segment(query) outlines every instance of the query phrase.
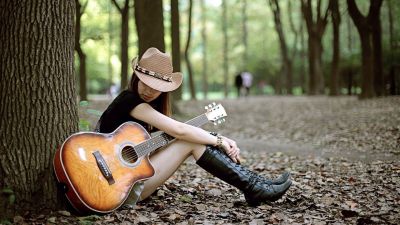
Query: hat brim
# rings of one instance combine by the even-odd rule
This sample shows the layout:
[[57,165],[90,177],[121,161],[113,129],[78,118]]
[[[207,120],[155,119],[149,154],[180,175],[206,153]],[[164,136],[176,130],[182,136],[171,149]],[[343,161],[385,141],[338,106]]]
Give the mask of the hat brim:
[[156,90],[163,92],[169,92],[179,88],[182,82],[182,74],[178,72],[174,73],[171,74],[171,78],[172,82],[165,81],[142,73],[138,71],[135,71],[135,73],[142,82],[143,82],[150,87]]
[[183,74],[179,72],[172,73],[170,76],[172,81],[171,82],[156,78],[138,71],[134,69],[137,62],[137,58],[132,61],[132,67],[134,71],[134,72],[140,80],[148,86],[156,90],[163,92],[169,92],[174,90],[178,88],[182,83],[183,78]]

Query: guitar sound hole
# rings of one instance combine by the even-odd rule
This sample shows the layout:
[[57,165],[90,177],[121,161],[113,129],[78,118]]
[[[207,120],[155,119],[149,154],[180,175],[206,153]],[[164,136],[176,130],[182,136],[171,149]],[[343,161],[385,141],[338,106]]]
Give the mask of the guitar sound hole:
[[121,151],[122,159],[128,163],[134,163],[138,160],[138,156],[133,147],[129,146],[125,146]]

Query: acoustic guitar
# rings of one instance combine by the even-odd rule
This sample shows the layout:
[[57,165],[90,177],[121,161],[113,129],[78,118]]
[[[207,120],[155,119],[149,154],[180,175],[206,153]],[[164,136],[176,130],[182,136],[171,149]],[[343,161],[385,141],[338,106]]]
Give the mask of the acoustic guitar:
[[[142,126],[134,122],[125,122],[112,133],[79,132],[68,137],[56,152],[53,163],[55,173],[58,181],[71,205],[80,213],[108,213],[113,211],[120,207],[127,198],[134,184],[139,181],[145,180],[153,176],[155,171],[149,160],[149,154],[157,149],[170,143],[174,138],[164,132],[152,137],[148,133]],[[186,122],[188,124],[195,126],[200,126],[205,124],[210,121],[218,124],[224,121],[227,115],[222,105],[213,103],[213,105],[206,106],[206,112]]]

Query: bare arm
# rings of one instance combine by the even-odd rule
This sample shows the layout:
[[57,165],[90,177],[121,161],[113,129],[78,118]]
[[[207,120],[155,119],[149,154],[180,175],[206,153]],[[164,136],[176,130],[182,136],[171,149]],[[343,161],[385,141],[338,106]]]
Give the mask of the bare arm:
[[164,115],[151,107],[148,103],[142,103],[133,109],[130,114],[135,118],[145,122],[157,128],[178,139],[200,144],[211,145],[216,145],[217,139],[215,136],[211,135],[206,131],[200,128],[189,125],[175,120],[169,117]]
[[[147,103],[142,103],[135,107],[130,113],[130,115],[155,127],[178,139],[184,140],[190,142],[207,145],[211,145],[215,146],[217,143],[217,137],[210,134],[206,131],[200,128],[189,125],[175,120],[161,113],[154,109]],[[223,142],[222,142],[224,150],[236,163],[239,158],[239,154],[240,150],[237,147],[235,142],[223,136]]]

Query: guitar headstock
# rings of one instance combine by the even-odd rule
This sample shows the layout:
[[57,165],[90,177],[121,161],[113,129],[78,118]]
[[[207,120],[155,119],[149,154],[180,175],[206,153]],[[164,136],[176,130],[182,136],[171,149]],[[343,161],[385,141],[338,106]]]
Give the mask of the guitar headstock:
[[208,120],[213,122],[215,126],[216,125],[219,124],[225,121],[225,117],[227,117],[227,114],[224,108],[221,104],[216,104],[215,102],[211,104],[210,104],[207,106],[205,106],[206,111],[208,111],[204,114],[207,116]]

